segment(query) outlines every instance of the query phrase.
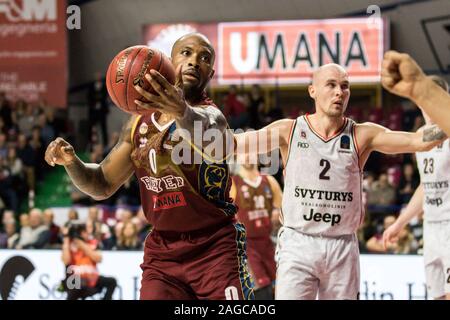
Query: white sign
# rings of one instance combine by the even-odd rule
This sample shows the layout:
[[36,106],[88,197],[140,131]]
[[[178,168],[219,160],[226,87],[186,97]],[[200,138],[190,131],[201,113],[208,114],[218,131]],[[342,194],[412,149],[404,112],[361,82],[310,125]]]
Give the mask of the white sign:
[[[52,300],[65,299],[67,295],[56,290],[64,276],[64,266],[61,260],[61,252],[57,250],[0,250],[0,299]],[[396,255],[361,255],[361,280],[360,299],[365,300],[393,299],[397,300],[422,299],[427,299],[424,277],[423,257],[410,255],[406,256]],[[143,252],[133,251],[111,251],[103,253],[103,262],[98,265],[101,275],[115,277],[118,284],[112,299],[123,299],[128,300],[139,299],[141,272],[140,265],[143,260]],[[97,295],[94,299],[101,297]]]

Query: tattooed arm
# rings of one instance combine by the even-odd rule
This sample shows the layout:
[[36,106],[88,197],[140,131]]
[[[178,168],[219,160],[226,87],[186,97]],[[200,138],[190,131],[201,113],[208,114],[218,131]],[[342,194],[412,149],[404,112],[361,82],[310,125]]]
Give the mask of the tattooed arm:
[[49,144],[45,154],[45,159],[52,167],[56,164],[64,166],[66,171],[74,184],[79,190],[97,200],[102,200],[109,197],[130,177],[133,172],[132,163],[130,157],[132,149],[131,140],[131,128],[135,118],[136,117],[132,117],[123,128],[118,142],[104,160],[100,164],[90,163],[85,163],[78,158],[72,146],[62,138],[58,138]]
[[360,156],[363,155],[365,159],[371,151],[377,151],[388,154],[410,153],[430,150],[446,139],[446,135],[440,128],[435,125],[429,125],[423,127],[414,133],[399,131],[393,131],[379,125],[372,123],[364,123],[356,126],[356,133],[357,141],[361,149],[360,152]]

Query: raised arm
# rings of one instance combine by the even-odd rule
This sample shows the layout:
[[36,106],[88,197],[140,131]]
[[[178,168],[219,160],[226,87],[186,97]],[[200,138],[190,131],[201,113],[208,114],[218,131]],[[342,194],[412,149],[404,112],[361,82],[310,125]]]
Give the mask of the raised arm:
[[[282,120],[278,120],[259,130],[253,131],[249,131],[235,135],[236,146],[234,151],[237,156],[239,161],[240,156],[246,156],[266,154],[279,148],[284,162],[286,161],[288,150],[290,137],[295,121],[291,119],[284,119]],[[242,161],[247,161],[247,159],[242,158]]]
[[92,163],[85,163],[79,159],[71,145],[62,138],[58,138],[49,144],[45,153],[45,159],[48,164],[52,166],[56,164],[64,166],[66,171],[74,184],[79,190],[97,200],[102,200],[109,197],[130,177],[133,172],[132,163],[130,157],[132,149],[131,138],[131,129],[135,119],[134,115],[124,126],[117,144],[100,164]]
[[363,123],[356,126],[356,135],[358,143],[361,147],[360,156],[363,155],[365,159],[372,151],[376,151],[388,154],[409,153],[431,150],[433,148],[443,141],[446,137],[445,133],[435,125],[425,126],[414,133],[399,131],[392,131],[380,125],[372,123]]
[[422,70],[412,58],[407,54],[400,53],[395,51],[388,51],[385,54],[382,64],[382,71],[381,82],[384,88],[393,93],[410,99],[423,109],[430,117],[437,124],[450,136],[450,95],[424,74]]

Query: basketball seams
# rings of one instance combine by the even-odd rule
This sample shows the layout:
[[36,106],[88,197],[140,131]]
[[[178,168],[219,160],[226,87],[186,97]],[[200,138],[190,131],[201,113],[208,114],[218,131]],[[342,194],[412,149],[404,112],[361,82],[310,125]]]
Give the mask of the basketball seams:
[[[135,64],[136,59],[139,55],[142,50],[146,48],[145,47],[141,47],[134,57],[131,59],[129,67],[126,69],[128,69],[128,73],[126,77],[125,88],[125,97],[126,103],[125,105],[127,110],[130,111],[131,111],[131,109],[128,102],[128,83],[130,79],[130,74],[132,73],[134,62]],[[134,107],[135,105],[134,111],[137,112],[137,105],[136,105],[133,100]]]

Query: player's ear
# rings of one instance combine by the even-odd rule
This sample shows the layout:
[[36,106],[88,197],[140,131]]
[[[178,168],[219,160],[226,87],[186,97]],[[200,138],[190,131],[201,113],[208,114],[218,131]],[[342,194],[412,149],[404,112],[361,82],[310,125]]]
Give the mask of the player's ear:
[[210,79],[212,79],[215,73],[215,70],[213,69],[212,68],[209,76]]
[[309,85],[308,87],[308,91],[311,98],[314,99],[315,99],[315,89],[313,85]]

